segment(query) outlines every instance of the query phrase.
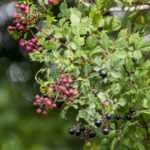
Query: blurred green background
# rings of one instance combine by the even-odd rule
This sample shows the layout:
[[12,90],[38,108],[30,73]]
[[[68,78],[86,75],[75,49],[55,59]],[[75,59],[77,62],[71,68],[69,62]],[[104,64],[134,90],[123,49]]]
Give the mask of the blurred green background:
[[24,49],[20,49],[18,46],[18,41],[14,41],[8,33],[7,31],[7,27],[11,22],[11,14],[14,10],[12,1],[6,0],[1,0],[0,3],[0,66],[0,150],[81,150],[82,148],[83,141],[80,140],[79,137],[71,136],[67,133],[69,127],[71,127],[76,123],[71,119],[74,118],[74,112],[70,112],[67,120],[63,120],[58,118],[59,113],[59,109],[49,112],[47,116],[39,115],[35,113],[36,108],[32,104],[34,100],[34,95],[39,92],[39,87],[35,81],[34,77],[35,73],[42,65],[35,62],[31,62],[26,53]]

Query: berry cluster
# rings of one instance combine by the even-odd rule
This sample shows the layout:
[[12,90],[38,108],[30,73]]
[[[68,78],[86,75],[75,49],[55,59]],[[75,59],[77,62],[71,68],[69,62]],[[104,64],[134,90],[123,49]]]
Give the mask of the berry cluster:
[[73,96],[75,96],[79,93],[76,90],[72,89],[71,85],[73,82],[73,81],[69,73],[65,73],[67,74],[61,74],[60,76],[60,80],[57,81],[56,84],[51,84],[50,87],[50,91],[53,92],[49,94],[47,93],[46,95],[46,93],[42,95],[43,96],[37,95],[35,96],[36,100],[33,104],[35,106],[39,106],[39,107],[36,111],[37,113],[41,113],[42,112],[42,108],[44,108],[43,114],[47,114],[47,110],[52,109],[56,107],[61,107],[61,105],[68,102],[69,101],[73,101]]
[[[32,40],[27,41],[23,39],[20,39],[19,44],[22,48],[25,44],[26,46],[26,51],[28,52],[32,52],[30,51],[35,52],[36,52],[40,45],[37,41],[37,39],[35,38],[30,39]],[[44,52],[44,50],[41,50],[41,52]]]
[[[94,138],[96,136],[96,132],[90,129],[85,130],[87,129],[83,126],[80,126],[79,130],[78,128],[70,128],[68,129],[68,133],[72,135],[75,134],[77,136],[79,136],[83,130],[85,136],[88,134],[90,138]],[[130,114],[127,113],[125,116],[125,117],[127,120],[131,120],[131,114],[133,114],[135,110],[133,109],[135,108],[129,108],[129,112]],[[94,123],[96,127],[100,127],[104,124],[102,123],[106,121],[103,120],[102,121],[100,120],[96,120],[98,119],[94,120]],[[103,126],[102,129],[102,133],[105,135],[109,134],[109,128],[105,126]],[[110,120],[112,118],[112,114],[108,113],[107,113],[105,117],[106,119]],[[116,114],[114,118],[117,120],[120,120],[121,118],[122,117],[118,114]]]
[[37,17],[35,13],[31,18],[27,15],[30,13],[30,9],[29,6],[24,5],[22,4],[20,5],[16,3],[15,6],[15,8],[19,9],[20,13],[16,13],[16,12],[12,14],[12,16],[15,20],[14,19],[13,23],[15,26],[16,27],[10,26],[8,26],[8,30],[11,31],[15,29],[20,30],[18,31],[23,31],[27,28],[25,26],[31,25],[30,24],[30,20],[31,20]]

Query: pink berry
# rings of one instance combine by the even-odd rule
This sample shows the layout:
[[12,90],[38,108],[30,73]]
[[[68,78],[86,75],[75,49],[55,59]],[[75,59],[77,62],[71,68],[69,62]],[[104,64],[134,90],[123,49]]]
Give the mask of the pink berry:
[[46,102],[47,105],[51,105],[51,102],[49,101]]
[[57,107],[57,105],[55,103],[51,106],[56,107]]
[[68,73],[66,73],[66,77],[69,77],[71,75]]
[[37,18],[37,15],[35,14],[33,14],[33,18]]
[[68,83],[72,83],[74,81],[72,79],[68,79]]
[[15,6],[15,8],[19,8],[20,6],[20,5],[16,3]]
[[30,7],[26,6],[26,10],[30,10]]
[[63,75],[62,73],[60,76],[61,79],[64,79],[65,77],[64,73]]
[[67,100],[71,100],[70,101],[74,99],[72,97],[68,97]]
[[28,21],[26,24],[27,26],[31,24],[29,23]]
[[31,40],[32,43],[36,43],[36,39],[34,38],[32,39]]
[[37,51],[38,50],[34,49],[32,51],[33,53]]
[[60,90],[58,91],[65,92],[66,88],[62,86],[60,86],[59,89]]
[[17,27],[19,28],[20,27],[20,23],[17,23],[16,26]]
[[43,115],[47,115],[47,111],[44,110],[43,113]]
[[53,38],[51,38],[51,42],[53,42],[54,44],[55,40],[54,38]]
[[40,108],[39,107],[36,111],[38,114],[42,112]]
[[72,95],[73,93],[73,95],[77,95],[78,92],[77,91],[73,91]]
[[38,105],[37,102],[33,102],[33,105],[36,106]]
[[27,46],[26,49],[26,51],[29,51],[27,52],[31,51],[31,47],[29,46]]
[[15,28],[11,26],[8,26],[8,30],[11,31]]
[[39,48],[40,44],[40,43],[36,43],[36,44]]
[[36,102],[39,103],[42,101],[39,99],[37,99]]
[[19,29],[20,31],[24,31],[25,29],[26,28],[22,25],[20,25]]
[[20,47],[23,47],[24,45],[23,41],[22,43],[21,41],[19,44]]
[[63,83],[67,83],[67,79],[63,79]]
[[31,13],[30,12],[30,10],[26,9],[25,12],[27,14]]
[[61,85],[61,81],[59,79],[57,82],[57,85]]
[[18,22],[18,20],[14,20],[13,23],[16,25]]
[[33,43],[31,42],[30,41],[28,45],[30,46],[33,46]]
[[41,53],[44,53],[45,50],[43,50],[45,49],[41,50]]
[[51,4],[55,4],[55,1],[53,0],[49,0],[47,1]]
[[69,95],[70,94],[69,91],[66,90],[64,93],[66,94],[64,95]]
[[26,6],[22,4],[18,7],[22,10],[25,10],[26,8]]
[[22,15],[21,20],[24,21],[25,19],[24,15],[23,17]]
[[50,100],[47,98],[43,98],[43,100],[45,103]]
[[74,90],[73,92],[73,89],[70,89],[69,92],[71,94],[73,94]]
[[16,12],[12,14],[13,19],[14,18],[17,18],[18,16],[18,12],[17,14]]
[[36,95],[35,97],[36,99],[40,99],[40,95]]

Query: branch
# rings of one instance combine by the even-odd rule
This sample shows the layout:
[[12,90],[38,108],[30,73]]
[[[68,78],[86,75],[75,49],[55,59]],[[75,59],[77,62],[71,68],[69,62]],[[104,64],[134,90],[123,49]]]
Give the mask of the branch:
[[150,9],[150,4],[148,5],[135,6],[131,7],[126,7],[123,9],[120,7],[113,7],[108,10],[110,12],[124,12],[122,11],[127,12],[131,12],[137,10],[139,11],[148,10]]

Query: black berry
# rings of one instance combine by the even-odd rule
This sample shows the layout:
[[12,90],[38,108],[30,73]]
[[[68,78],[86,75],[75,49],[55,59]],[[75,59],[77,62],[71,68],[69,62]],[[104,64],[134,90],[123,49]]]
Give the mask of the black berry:
[[95,95],[96,98],[97,96],[97,90],[95,90],[91,92]]
[[94,122],[97,127],[100,127],[101,123],[101,121],[99,120],[95,120]]
[[73,135],[74,133],[74,129],[73,128],[69,128],[68,131],[69,134]]
[[134,113],[134,108],[129,108],[129,112],[132,113]]
[[64,103],[64,101],[60,102],[56,102],[57,107],[60,108]]
[[80,126],[80,131],[84,131],[83,132],[87,129],[83,126]]
[[78,136],[82,133],[81,132],[78,128],[75,132],[76,136]]
[[109,129],[107,128],[105,128],[102,130],[103,134],[107,135],[109,133]]
[[89,131],[89,134],[90,138],[94,138],[96,136],[96,132],[94,131]]
[[107,119],[111,119],[112,115],[113,114],[107,113],[106,116]]
[[131,115],[130,114],[126,114],[125,116],[127,120],[131,120]]
[[44,97],[42,98],[47,98],[49,96],[45,93],[41,95]]
[[115,117],[118,121],[120,119],[120,115],[118,114],[116,114]]
[[99,73],[101,77],[106,77],[107,76],[107,72],[104,70],[100,70]]

